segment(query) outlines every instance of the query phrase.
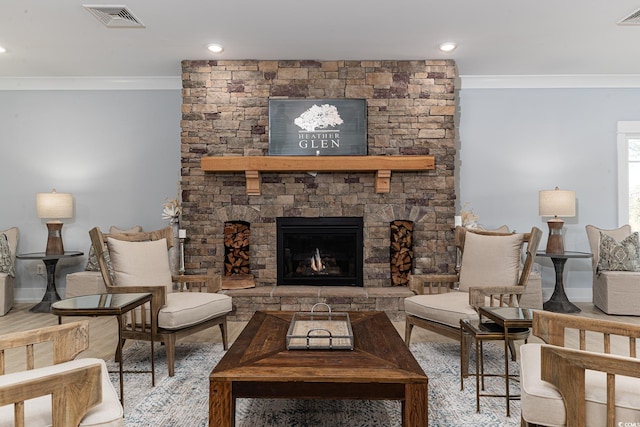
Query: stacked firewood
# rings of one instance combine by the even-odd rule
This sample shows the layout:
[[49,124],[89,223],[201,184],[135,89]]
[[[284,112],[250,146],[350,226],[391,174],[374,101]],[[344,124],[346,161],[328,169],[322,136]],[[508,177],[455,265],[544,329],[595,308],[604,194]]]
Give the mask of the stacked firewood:
[[250,274],[250,227],[248,223],[240,221],[225,222],[224,233],[225,259],[225,276],[229,276],[241,274]]
[[414,253],[413,250],[413,222],[404,220],[397,220],[390,223],[391,234],[390,239],[390,256],[391,280],[393,286],[407,286],[413,266]]

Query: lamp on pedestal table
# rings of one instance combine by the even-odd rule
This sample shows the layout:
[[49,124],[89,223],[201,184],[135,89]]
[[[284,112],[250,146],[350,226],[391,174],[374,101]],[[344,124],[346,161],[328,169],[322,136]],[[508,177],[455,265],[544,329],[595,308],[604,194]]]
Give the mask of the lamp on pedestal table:
[[48,236],[45,254],[49,255],[59,255],[64,254],[64,250],[61,232],[63,224],[59,219],[72,218],[73,214],[73,199],[71,193],[58,193],[54,188],[51,193],[36,193],[36,204],[37,214],[39,218],[50,219],[47,223]]
[[563,229],[564,221],[558,217],[575,217],[575,191],[569,190],[561,190],[557,187],[553,190],[543,190],[539,191],[539,216],[549,216],[554,217],[547,221],[549,232],[546,249],[546,253],[554,253],[559,254],[564,253],[564,247],[562,229]]

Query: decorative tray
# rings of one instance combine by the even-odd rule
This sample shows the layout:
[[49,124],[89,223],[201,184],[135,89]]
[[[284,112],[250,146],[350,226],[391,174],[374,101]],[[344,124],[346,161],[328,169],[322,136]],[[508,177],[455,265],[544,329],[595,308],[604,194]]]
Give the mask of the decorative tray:
[[[286,346],[288,350],[353,350],[354,346],[354,338],[348,313],[332,313],[329,305],[322,303],[318,303],[313,306],[310,312],[298,312],[294,313],[286,338]],[[320,305],[324,305],[328,308],[328,312],[314,312],[315,308]]]

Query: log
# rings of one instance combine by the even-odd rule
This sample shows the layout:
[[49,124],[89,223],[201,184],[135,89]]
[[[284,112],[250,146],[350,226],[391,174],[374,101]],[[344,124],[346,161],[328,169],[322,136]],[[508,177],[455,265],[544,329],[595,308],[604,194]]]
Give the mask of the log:
[[225,276],[230,276],[240,274],[250,274],[250,250],[249,246],[250,238],[250,227],[248,223],[237,221],[225,222],[223,243],[225,247]]
[[405,220],[395,220],[390,225],[391,234],[390,239],[390,261],[391,281],[393,286],[407,286],[409,281],[409,277],[412,271],[414,254],[413,251],[413,222]]

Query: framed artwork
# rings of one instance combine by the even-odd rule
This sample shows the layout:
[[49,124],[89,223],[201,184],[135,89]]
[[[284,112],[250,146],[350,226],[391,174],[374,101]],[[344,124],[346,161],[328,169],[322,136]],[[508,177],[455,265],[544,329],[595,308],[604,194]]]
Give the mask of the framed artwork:
[[269,155],[302,156],[367,155],[366,99],[269,99]]

